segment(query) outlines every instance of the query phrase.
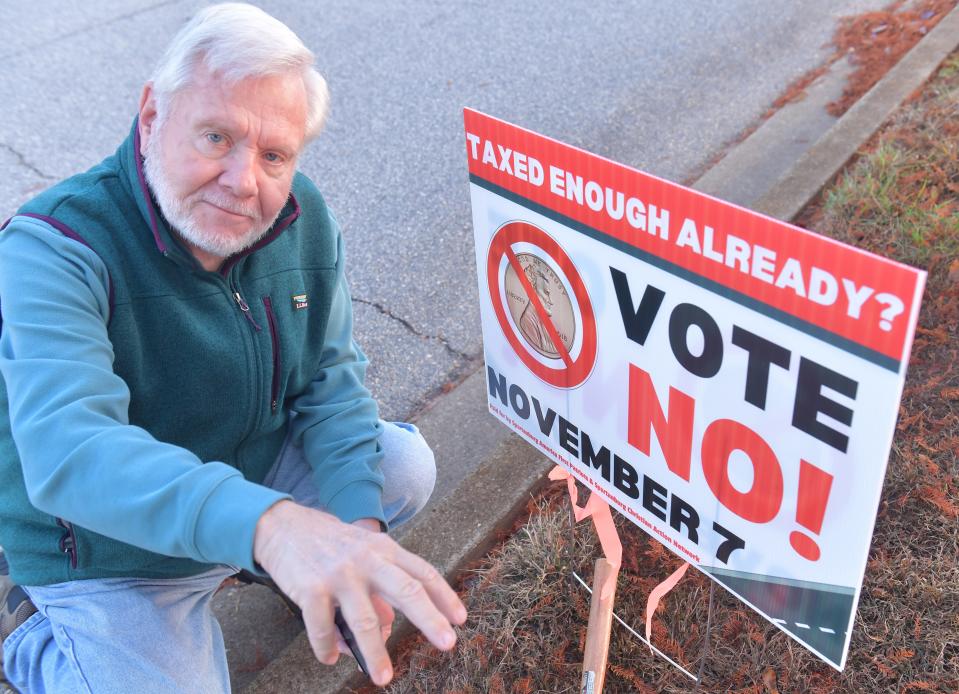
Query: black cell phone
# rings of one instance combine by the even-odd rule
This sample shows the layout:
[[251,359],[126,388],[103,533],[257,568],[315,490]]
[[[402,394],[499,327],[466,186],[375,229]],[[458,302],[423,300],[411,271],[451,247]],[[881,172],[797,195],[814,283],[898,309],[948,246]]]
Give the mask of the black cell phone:
[[336,607],[334,615],[334,621],[343,639],[347,645],[361,670],[369,678],[369,672],[362,654],[353,634],[342,615],[340,608]]

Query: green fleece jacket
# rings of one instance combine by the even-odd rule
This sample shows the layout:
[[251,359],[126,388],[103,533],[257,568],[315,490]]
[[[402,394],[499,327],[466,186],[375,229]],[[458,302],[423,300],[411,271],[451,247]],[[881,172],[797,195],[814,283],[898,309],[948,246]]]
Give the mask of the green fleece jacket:
[[339,229],[314,184],[297,173],[289,201],[270,232],[250,250],[229,259],[218,272],[205,271],[168,228],[145,184],[136,125],[116,153],[88,172],[71,177],[23,206],[0,234],[0,540],[17,584],[34,585],[110,576],[167,577],[195,574],[214,562],[254,569],[252,550],[255,525],[263,511],[286,496],[261,485],[288,432],[303,445],[325,507],[346,522],[367,516],[383,521],[377,407],[363,384],[366,360],[352,339],[352,316]]

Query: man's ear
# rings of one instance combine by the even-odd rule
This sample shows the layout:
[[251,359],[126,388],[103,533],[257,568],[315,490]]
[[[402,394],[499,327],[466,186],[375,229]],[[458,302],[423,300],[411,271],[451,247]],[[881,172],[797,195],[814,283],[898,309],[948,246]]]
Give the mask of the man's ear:
[[140,99],[138,125],[140,140],[140,154],[145,157],[149,138],[153,135],[157,114],[156,98],[153,89],[152,82],[147,82],[144,86]]

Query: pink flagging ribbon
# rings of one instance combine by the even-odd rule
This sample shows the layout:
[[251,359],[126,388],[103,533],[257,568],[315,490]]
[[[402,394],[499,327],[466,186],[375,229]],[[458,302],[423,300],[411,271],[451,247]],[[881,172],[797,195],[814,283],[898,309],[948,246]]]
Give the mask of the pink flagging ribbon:
[[661,600],[681,579],[689,568],[689,564],[684,562],[682,566],[674,572],[664,581],[655,587],[651,592],[648,598],[646,608],[646,620],[645,631],[646,639],[652,650],[651,633],[652,616],[658,607]]
[[592,493],[584,506],[580,507],[578,503],[578,491],[573,476],[564,468],[558,465],[549,472],[549,480],[566,480],[575,519],[579,522],[588,517],[592,518],[594,526],[606,559],[613,565],[616,570],[610,573],[601,590],[601,599],[608,599],[614,591],[619,568],[622,560],[622,545],[613,521],[609,505],[597,493]]

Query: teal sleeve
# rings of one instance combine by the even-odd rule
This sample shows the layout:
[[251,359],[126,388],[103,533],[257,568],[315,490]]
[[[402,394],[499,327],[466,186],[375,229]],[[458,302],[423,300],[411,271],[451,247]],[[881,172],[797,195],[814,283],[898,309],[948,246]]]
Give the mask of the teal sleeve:
[[28,495],[35,508],[87,529],[163,555],[254,568],[252,549],[256,522],[266,509],[287,496],[245,480],[239,471],[221,462],[203,462],[188,450],[156,440],[144,429],[128,424],[130,394],[126,383],[113,372],[113,352],[107,329],[109,317],[109,274],[95,252],[37,220],[17,216],[0,235],[0,305],[3,321],[0,336],[0,371],[7,387],[12,434],[19,453]]
[[342,238],[338,236],[337,282],[319,369],[308,388],[294,400],[293,409],[297,414],[292,424],[294,438],[300,438],[319,491],[319,501],[325,509],[347,523],[362,518],[375,518],[385,527],[381,498],[383,482],[379,467],[382,456],[378,441],[381,428],[376,404],[364,384],[367,359],[353,339],[351,298],[345,277]]

